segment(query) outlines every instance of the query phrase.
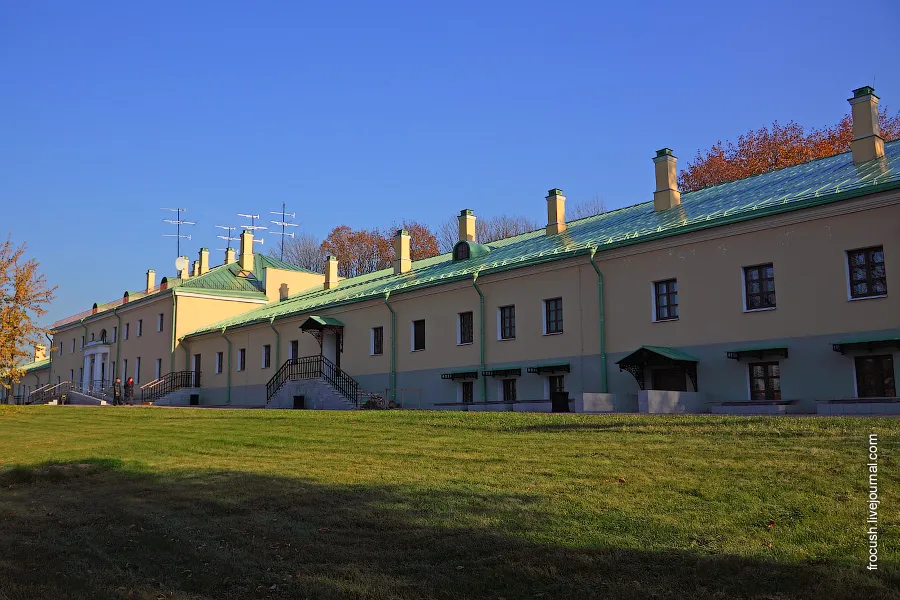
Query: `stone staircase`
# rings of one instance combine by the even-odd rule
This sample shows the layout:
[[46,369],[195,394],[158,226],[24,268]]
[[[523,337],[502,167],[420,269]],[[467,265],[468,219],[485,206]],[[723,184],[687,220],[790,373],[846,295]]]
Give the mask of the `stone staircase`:
[[333,386],[323,379],[305,379],[286,382],[270,400],[267,404],[267,408],[291,409],[295,407],[294,397],[303,397],[302,408],[318,410],[354,410],[358,407],[348,398],[336,390]]
[[356,381],[324,356],[319,355],[287,360],[267,384],[267,408],[297,408],[327,410],[353,410],[358,408],[360,389]]

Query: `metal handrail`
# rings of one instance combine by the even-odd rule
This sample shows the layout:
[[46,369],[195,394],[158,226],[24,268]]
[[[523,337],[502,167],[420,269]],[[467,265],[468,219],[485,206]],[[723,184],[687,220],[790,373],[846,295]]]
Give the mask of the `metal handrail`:
[[28,401],[29,404],[42,404],[57,398],[67,392],[72,391],[75,387],[73,383],[68,381],[64,381],[57,384],[44,386],[38,396],[29,396]]
[[359,383],[322,354],[287,360],[267,383],[267,403],[271,400],[282,386],[289,381],[305,379],[324,379],[336,390],[358,407],[359,397]]
[[167,374],[140,387],[142,402],[156,400],[174,391],[184,388],[196,388],[200,387],[200,372],[190,371],[175,371]]

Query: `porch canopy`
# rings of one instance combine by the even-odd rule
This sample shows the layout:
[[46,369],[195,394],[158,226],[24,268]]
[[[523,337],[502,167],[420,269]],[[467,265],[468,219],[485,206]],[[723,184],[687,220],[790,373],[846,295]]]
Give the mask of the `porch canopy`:
[[674,348],[655,346],[641,346],[640,348],[615,363],[619,366],[620,371],[627,371],[635,377],[640,389],[644,391],[644,370],[650,368],[678,368],[683,370],[690,379],[695,391],[698,391],[697,378],[697,358]]
[[831,344],[834,351],[843,354],[848,351],[857,351],[861,350],[870,352],[874,350],[889,348],[896,349],[900,349],[900,336],[884,335],[879,335],[844,339]]
[[344,324],[335,318],[312,315],[305,321],[300,326],[301,331],[308,333],[314,336],[320,345],[320,353],[322,352],[324,335],[327,331],[335,334],[337,344],[335,361],[340,367],[340,355],[343,350],[343,332]]
[[570,373],[570,363],[558,363],[556,364],[550,364],[527,367],[526,372],[530,374],[551,375],[558,373]]
[[725,352],[728,359],[740,360],[744,358],[755,358],[761,360],[767,357],[779,357],[788,358],[788,348],[781,346],[755,346],[751,347],[738,348]]
[[442,373],[441,375],[441,379],[458,381],[456,380],[473,380],[478,378],[478,371],[454,371],[456,372]]

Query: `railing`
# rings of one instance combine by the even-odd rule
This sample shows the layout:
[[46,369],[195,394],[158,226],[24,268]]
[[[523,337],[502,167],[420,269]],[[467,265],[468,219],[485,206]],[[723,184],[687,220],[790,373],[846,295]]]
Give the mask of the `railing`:
[[200,372],[190,371],[179,371],[169,373],[140,387],[142,402],[156,400],[174,391],[184,388],[196,388],[200,387]]
[[[28,404],[43,404],[58,398],[76,388],[72,382],[66,381],[54,385],[45,386],[39,390],[36,390],[28,397]],[[39,395],[35,393],[39,391]]]
[[52,386],[48,383],[33,390],[29,393],[26,400],[26,404],[34,404],[36,400],[40,398],[44,390]]
[[267,385],[267,402],[271,400],[282,386],[287,382],[294,380],[323,378],[335,389],[356,406],[358,406],[359,396],[359,383],[343,371],[327,358],[321,355],[305,357],[287,360],[269,381]]

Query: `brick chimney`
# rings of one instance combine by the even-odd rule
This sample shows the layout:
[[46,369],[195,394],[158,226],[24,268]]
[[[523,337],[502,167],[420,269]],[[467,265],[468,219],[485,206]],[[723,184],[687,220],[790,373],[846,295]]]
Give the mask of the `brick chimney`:
[[670,148],[659,149],[653,160],[655,169],[656,189],[654,193],[654,210],[658,212],[680,205],[680,193],[678,189],[676,164],[677,159]]
[[394,273],[399,274],[406,273],[411,269],[410,250],[410,237],[407,229],[396,230],[393,240],[394,258]]
[[338,261],[336,257],[332,255],[327,255],[325,262],[325,274],[324,289],[328,290],[338,286]]
[[565,202],[566,198],[562,193],[561,189],[555,188],[548,191],[548,196],[546,197],[548,218],[546,229],[546,236],[554,235],[565,231],[567,228],[565,216]]
[[227,265],[236,262],[235,249],[230,247],[226,249],[225,258],[225,264]]
[[253,271],[254,264],[253,247],[253,235],[249,230],[245,230],[241,233],[240,240],[240,256],[239,260],[240,264],[240,268],[244,271]]
[[149,293],[152,291],[155,286],[155,271],[151,269],[146,272],[146,292]]
[[199,274],[202,275],[209,271],[209,252],[208,248],[201,248],[199,254],[199,259],[200,265]]
[[459,232],[459,236],[458,241],[476,241],[476,218],[474,212],[470,209],[463,209],[458,216]]
[[884,141],[881,136],[878,120],[878,107],[879,97],[875,95],[874,88],[867,86],[853,90],[853,97],[848,100],[852,110],[852,128],[853,138],[851,142],[851,149],[854,164],[884,157]]

